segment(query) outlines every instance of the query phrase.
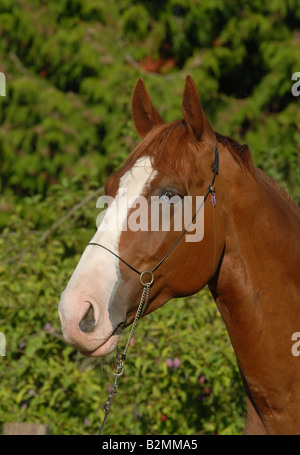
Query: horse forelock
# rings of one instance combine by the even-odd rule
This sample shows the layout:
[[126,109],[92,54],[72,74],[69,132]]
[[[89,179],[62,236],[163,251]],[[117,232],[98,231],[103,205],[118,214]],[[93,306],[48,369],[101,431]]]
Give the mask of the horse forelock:
[[[138,159],[144,156],[149,156],[153,167],[161,173],[167,175],[171,178],[180,178],[187,189],[192,181],[199,179],[197,161],[196,157],[197,153],[196,149],[199,145],[183,120],[178,120],[173,122],[161,125],[153,129],[137,146],[125,161],[123,166],[129,167],[133,166]],[[193,148],[196,153],[192,153]]]

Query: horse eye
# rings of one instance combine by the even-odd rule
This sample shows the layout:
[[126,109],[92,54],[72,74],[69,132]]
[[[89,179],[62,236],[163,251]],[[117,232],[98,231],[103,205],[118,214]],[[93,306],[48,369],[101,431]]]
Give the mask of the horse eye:
[[173,191],[167,189],[165,190],[164,190],[160,196],[160,200],[166,202],[170,204],[175,204],[181,200],[181,197]]

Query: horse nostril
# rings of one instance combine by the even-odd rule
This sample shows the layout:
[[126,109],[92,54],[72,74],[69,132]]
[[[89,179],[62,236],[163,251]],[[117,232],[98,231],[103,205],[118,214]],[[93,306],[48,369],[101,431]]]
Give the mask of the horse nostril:
[[85,333],[89,333],[93,331],[95,324],[94,310],[92,305],[90,304],[89,308],[80,322],[79,325],[80,330]]

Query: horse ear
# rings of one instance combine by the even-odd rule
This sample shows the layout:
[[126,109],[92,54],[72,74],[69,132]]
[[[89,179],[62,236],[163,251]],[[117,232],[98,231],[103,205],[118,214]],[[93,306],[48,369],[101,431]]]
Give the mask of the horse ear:
[[149,95],[146,89],[144,81],[140,78],[136,84],[133,92],[132,99],[132,114],[135,126],[138,133],[143,139],[151,129],[156,126],[164,123],[164,121],[160,115],[153,106]]
[[197,88],[195,83],[189,74],[186,78],[184,93],[183,97],[182,108],[184,119],[187,125],[191,127],[195,136],[197,140],[209,141],[210,137],[212,140],[215,136],[212,128],[205,114],[201,105],[199,96]]

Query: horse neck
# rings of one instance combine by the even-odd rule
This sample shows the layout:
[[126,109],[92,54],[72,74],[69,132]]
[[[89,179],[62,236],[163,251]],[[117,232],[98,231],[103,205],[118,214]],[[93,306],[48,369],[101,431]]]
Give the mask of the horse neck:
[[[279,186],[257,169],[254,175],[242,173],[238,179],[230,181],[227,199],[220,202],[226,204],[225,225],[225,242],[223,256],[217,276],[212,281],[212,289],[217,297],[223,301],[228,301],[228,307],[232,307],[231,301],[234,295],[239,301],[243,299],[251,300],[250,308],[260,308],[264,302],[268,302],[274,310],[279,303],[279,299],[287,300],[289,294],[288,285],[299,288],[300,246],[300,211]],[[218,193],[223,191],[221,185],[218,185]]]
[[283,306],[295,289],[299,289],[300,244],[299,240],[300,226],[300,213],[289,201],[287,197],[269,179],[257,172],[255,176],[242,175],[232,192],[228,192],[226,223],[226,234],[223,258],[218,275],[213,287],[216,296],[222,307],[222,302],[230,313],[244,313],[269,310],[273,312]]
[[[276,381],[269,373],[277,367],[284,369],[293,358],[291,354],[291,335],[300,328],[300,303],[299,299],[300,289],[299,279],[300,259],[300,217],[299,212],[278,187],[257,170],[254,176],[241,171],[241,177],[232,182],[232,190],[228,189],[226,203],[225,227],[226,235],[223,256],[217,273],[209,285],[228,330],[242,372],[250,389],[259,382],[262,388],[275,388],[278,378],[288,386],[289,377],[278,374]],[[218,194],[222,191],[222,185],[218,185]]]

